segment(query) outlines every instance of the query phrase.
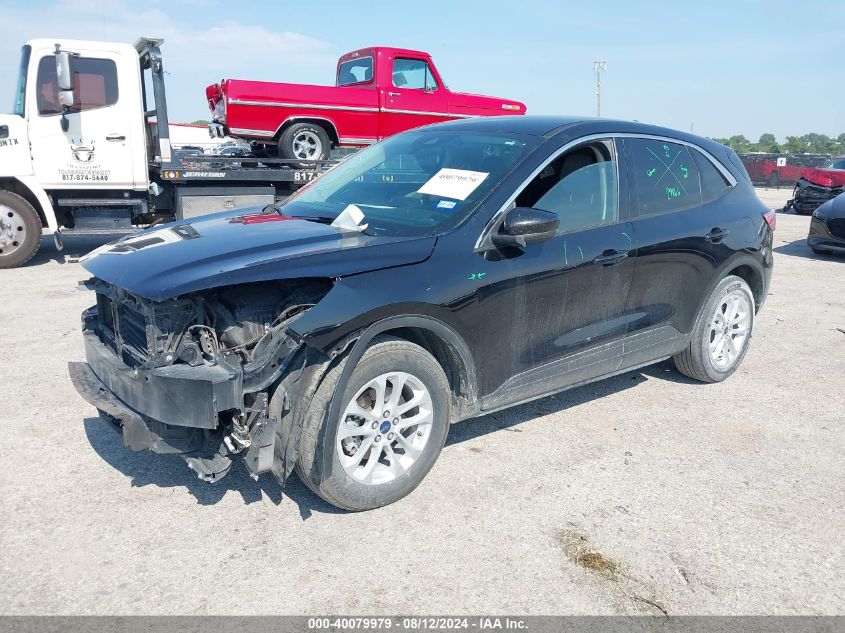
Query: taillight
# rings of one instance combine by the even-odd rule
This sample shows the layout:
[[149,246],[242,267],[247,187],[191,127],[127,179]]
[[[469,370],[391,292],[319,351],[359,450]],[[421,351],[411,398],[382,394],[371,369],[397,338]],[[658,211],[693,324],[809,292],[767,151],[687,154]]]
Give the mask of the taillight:
[[772,231],[776,229],[777,220],[776,211],[774,210],[768,210],[763,216]]

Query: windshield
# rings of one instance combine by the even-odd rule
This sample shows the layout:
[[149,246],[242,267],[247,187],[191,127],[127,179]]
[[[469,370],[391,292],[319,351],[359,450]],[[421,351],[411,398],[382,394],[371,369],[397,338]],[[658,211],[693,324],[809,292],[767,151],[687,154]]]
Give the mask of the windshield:
[[29,63],[31,51],[31,47],[27,45],[22,48],[21,60],[14,99],[12,113],[23,117],[25,114],[25,99],[27,75],[27,71]]
[[279,209],[284,215],[330,221],[352,204],[363,212],[368,234],[397,236],[431,236],[453,228],[465,219],[511,168],[537,146],[539,138],[515,134],[475,133],[460,131],[431,130],[410,132],[395,136],[353,155],[287,200]]
[[840,157],[834,159],[827,164],[825,168],[840,170],[845,170],[845,157]]

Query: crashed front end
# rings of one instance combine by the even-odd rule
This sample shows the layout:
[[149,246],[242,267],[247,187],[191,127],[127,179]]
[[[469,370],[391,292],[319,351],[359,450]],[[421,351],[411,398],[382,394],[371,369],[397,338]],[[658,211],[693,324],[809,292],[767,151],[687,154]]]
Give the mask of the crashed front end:
[[[217,481],[229,471],[233,455],[241,454],[252,477],[273,470],[277,425],[268,400],[268,390],[290,370],[302,346],[288,326],[329,292],[330,282],[323,280],[303,280],[230,286],[161,301],[152,301],[95,278],[82,284],[96,293],[96,304],[82,314],[86,363],[69,363],[70,375],[79,394],[122,430],[124,443],[134,451],[147,450],[181,455],[202,480]],[[281,481],[289,474],[290,466],[274,473]]]
[[796,185],[792,199],[786,204],[792,206],[798,213],[805,214],[809,214],[815,211],[819,206],[845,192],[845,185],[837,183],[830,179],[825,179],[825,183],[817,182],[813,182],[805,177],[801,177]]

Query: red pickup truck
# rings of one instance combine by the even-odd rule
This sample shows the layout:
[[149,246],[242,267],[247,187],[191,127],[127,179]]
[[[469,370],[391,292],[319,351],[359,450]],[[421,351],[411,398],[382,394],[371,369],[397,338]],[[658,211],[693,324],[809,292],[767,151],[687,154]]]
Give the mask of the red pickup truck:
[[263,146],[286,159],[324,160],[331,149],[340,146],[364,146],[396,133],[426,124],[467,117],[525,114],[526,106],[518,101],[455,92],[448,90],[428,53],[400,48],[373,47],[358,50],[342,56],[338,61],[335,87],[227,79],[206,88],[208,103],[213,115],[210,131],[215,136],[227,135],[250,140],[254,146]]

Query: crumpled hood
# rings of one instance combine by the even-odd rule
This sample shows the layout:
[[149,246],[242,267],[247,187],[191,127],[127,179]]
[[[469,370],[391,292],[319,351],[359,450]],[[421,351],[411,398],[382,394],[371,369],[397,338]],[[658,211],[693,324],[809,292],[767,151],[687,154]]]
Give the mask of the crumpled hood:
[[83,267],[98,278],[143,297],[158,301],[209,288],[268,280],[314,277],[336,277],[424,261],[431,255],[436,237],[384,237],[345,232],[328,225],[274,214],[258,215],[259,209],[242,209],[155,227],[98,248],[82,260]]
[[814,184],[826,187],[837,187],[845,185],[845,170],[824,168],[808,168],[802,173],[802,177],[808,181]]

